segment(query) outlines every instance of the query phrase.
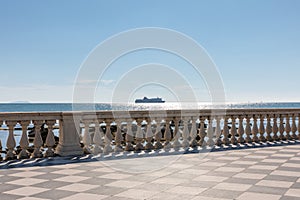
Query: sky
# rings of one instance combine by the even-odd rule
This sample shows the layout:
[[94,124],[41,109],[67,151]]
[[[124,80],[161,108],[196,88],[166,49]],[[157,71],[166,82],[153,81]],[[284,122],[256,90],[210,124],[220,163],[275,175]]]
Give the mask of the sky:
[[[9,0],[0,0],[0,66],[1,70],[0,87],[0,102],[14,102],[18,101],[41,102],[74,102],[74,86],[82,66],[93,50],[100,44],[115,35],[133,29],[148,27],[156,27],[173,30],[188,36],[203,47],[214,63],[221,78],[227,102],[265,102],[300,101],[300,94],[298,90],[300,83],[300,0],[294,0],[206,0],[190,0],[186,1],[172,0],[159,1],[155,0],[126,0],[122,1],[112,0],[92,0],[88,1],[80,0],[51,0],[46,1],[30,0],[25,1]],[[94,101],[100,102],[123,101],[128,101],[145,96],[154,97],[158,96],[163,98],[167,101],[177,101],[190,94],[190,88],[198,101],[211,101],[211,92],[207,87],[206,79],[195,73],[192,66],[181,58],[168,52],[145,49],[122,56],[108,67],[104,74],[98,78],[94,90]],[[140,84],[133,88],[119,87],[129,85],[124,82],[127,75],[134,69],[141,69],[150,63],[156,63],[166,67],[170,71],[151,70],[153,74],[147,72],[151,67],[136,71],[127,80],[135,80]],[[159,84],[161,79],[168,79],[170,85]],[[147,82],[141,84],[140,81],[148,79],[153,76],[153,83]],[[180,76],[176,79],[168,76],[169,72]],[[125,99],[117,95],[122,92],[128,94]]]

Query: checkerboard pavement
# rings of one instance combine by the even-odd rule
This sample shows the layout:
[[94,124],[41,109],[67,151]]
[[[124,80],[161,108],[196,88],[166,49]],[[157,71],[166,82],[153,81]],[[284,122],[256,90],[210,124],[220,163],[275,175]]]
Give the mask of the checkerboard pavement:
[[0,200],[6,200],[12,199],[25,200],[60,199],[64,200],[79,199],[87,200],[92,199],[171,199],[216,200],[235,199],[240,200],[244,199],[269,200],[284,199],[289,200],[300,199],[300,144],[293,145],[277,146],[262,148],[249,148],[237,150],[217,151],[204,154],[196,153],[176,155],[147,157],[127,159],[116,159],[101,161],[71,163],[67,164],[12,168],[0,170]]

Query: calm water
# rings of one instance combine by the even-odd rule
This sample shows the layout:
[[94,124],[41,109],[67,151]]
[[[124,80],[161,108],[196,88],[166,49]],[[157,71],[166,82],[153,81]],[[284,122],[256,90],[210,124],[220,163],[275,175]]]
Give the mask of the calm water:
[[[49,112],[58,111],[73,111],[78,110],[82,111],[99,110],[159,110],[164,109],[162,110],[175,109],[199,109],[217,107],[210,104],[204,103],[163,103],[129,104],[110,104],[106,103],[88,104],[83,104],[61,103],[0,103],[0,112],[44,112],[51,111]],[[289,102],[287,103],[283,102],[281,103],[254,103],[232,104],[226,104],[225,108],[300,108],[300,102]]]

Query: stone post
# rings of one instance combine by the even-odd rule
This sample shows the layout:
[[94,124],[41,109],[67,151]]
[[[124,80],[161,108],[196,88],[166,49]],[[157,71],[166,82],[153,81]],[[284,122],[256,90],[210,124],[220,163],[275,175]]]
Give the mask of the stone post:
[[293,140],[297,140],[297,135],[296,134],[297,128],[295,120],[295,117],[296,119],[295,115],[292,115],[292,125],[291,130],[292,132],[292,136],[291,136]]
[[251,142],[252,144],[252,138],[250,136],[251,132],[250,119],[251,117],[248,115],[246,115],[246,125],[245,129],[246,137],[246,143],[250,144]]
[[236,118],[233,114],[233,116],[231,116],[232,122],[232,124],[230,132],[231,136],[231,144],[233,145],[237,145],[238,141],[236,138],[237,133],[236,126]]
[[271,118],[269,114],[267,116],[267,122],[266,129],[265,130],[267,134],[266,139],[268,142],[273,142],[273,138],[271,137],[272,129],[271,122]]
[[46,123],[48,127],[48,133],[46,138],[45,145],[47,147],[47,151],[45,152],[44,157],[53,157],[55,155],[53,149],[55,145],[56,142],[55,139],[53,131],[53,125],[55,124],[55,120],[49,120],[51,121],[46,121]]
[[7,121],[5,122],[9,129],[9,133],[7,139],[6,145],[8,150],[6,156],[5,160],[11,160],[16,158],[15,151],[14,152],[16,145],[16,141],[14,137],[14,127],[17,122],[15,121]]
[[189,134],[188,125],[189,121],[188,118],[184,118],[183,121],[184,119],[183,125],[184,123],[184,126],[182,134],[183,142],[182,140],[182,145],[183,149],[187,150],[189,147],[189,140],[188,142]]
[[277,119],[277,115],[274,114],[273,123],[272,131],[274,135],[273,138],[276,142],[277,141],[279,140],[278,134],[277,136],[278,130]]
[[24,159],[29,158],[29,152],[27,150],[29,146],[29,143],[27,133],[27,125],[30,123],[27,121],[23,121],[19,124],[21,124],[22,130],[22,134],[21,138],[20,143],[21,150],[17,158],[20,159]]
[[243,121],[244,117],[242,116],[238,116],[239,125],[238,130],[238,136],[239,134],[238,139],[238,143],[242,144],[245,143],[244,136],[243,137],[245,130],[244,132]]
[[83,155],[83,150],[80,145],[79,132],[79,121],[75,120],[76,119],[73,115],[73,113],[62,113],[62,119],[60,119],[59,123],[60,127],[59,132],[59,143],[56,149],[56,154],[63,156]]
[[262,115],[260,115],[260,122],[259,131],[260,135],[259,140],[262,142],[266,142],[266,139],[264,135],[265,133],[264,120],[264,116]]
[[286,116],[286,124],[285,128],[286,136],[287,140],[291,140],[292,138],[290,134],[291,130],[290,121],[290,117],[288,113]]
[[156,150],[164,148],[163,147],[163,146],[161,142],[162,137],[161,126],[161,121],[163,120],[159,119],[154,120],[156,121],[156,128],[154,136],[155,138],[155,146],[154,146]]
[[197,132],[196,121],[197,117],[192,117],[192,126],[190,131],[190,135],[191,139],[190,146],[193,148],[197,148],[198,144],[197,143],[196,136],[197,138]]
[[230,143],[228,136],[229,136],[228,119],[228,118],[226,115],[224,118],[223,134],[223,136],[224,136],[222,141],[225,146],[228,146]]
[[257,135],[259,132],[257,124],[257,116],[255,115],[253,115],[253,126],[251,132],[253,136],[252,140],[254,143],[258,143],[259,141],[259,139]]

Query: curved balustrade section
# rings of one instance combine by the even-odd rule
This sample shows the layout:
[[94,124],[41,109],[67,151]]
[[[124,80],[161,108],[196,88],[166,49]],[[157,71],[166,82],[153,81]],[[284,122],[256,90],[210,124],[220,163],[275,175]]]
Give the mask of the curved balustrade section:
[[1,128],[0,137],[0,160],[22,159],[61,156],[70,156],[88,154],[117,154],[125,152],[178,151],[190,151],[211,148],[234,148],[242,146],[258,146],[265,144],[296,143],[300,138],[300,125],[299,121],[300,109],[247,109],[213,110],[207,109],[204,110],[175,110],[157,111],[110,111],[88,112],[58,112],[26,113],[0,113]]

